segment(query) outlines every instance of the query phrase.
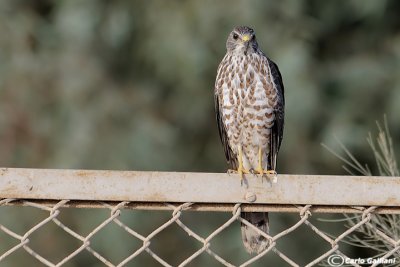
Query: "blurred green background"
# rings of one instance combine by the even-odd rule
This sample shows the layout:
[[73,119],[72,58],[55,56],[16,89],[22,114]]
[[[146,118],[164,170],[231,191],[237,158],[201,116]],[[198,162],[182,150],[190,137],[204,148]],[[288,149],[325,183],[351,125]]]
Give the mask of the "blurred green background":
[[[400,138],[400,17],[400,1],[367,0],[201,1],[137,1],[63,0],[57,1],[35,0],[2,0],[0,4],[0,165],[6,167],[67,168],[135,170],[224,172],[227,168],[214,117],[213,90],[217,67],[225,52],[225,40],[235,25],[248,25],[255,29],[259,43],[264,52],[279,65],[285,86],[286,110],[285,132],[279,160],[278,173],[344,174],[340,161],[322,147],[321,142],[335,148],[334,135],[345,144],[361,162],[374,163],[366,141],[367,132],[375,128],[375,122],[387,114],[391,132],[395,142]],[[319,245],[302,234],[286,243],[294,257],[305,263],[304,243],[310,243],[309,254]],[[201,222],[205,232],[214,229],[211,225],[225,220],[230,214],[188,213],[188,221]],[[237,224],[226,236],[232,262],[245,257]],[[187,249],[184,243],[178,243],[172,230],[161,242],[161,246],[175,249],[164,256],[177,264],[183,256],[174,248]],[[1,208],[0,217],[13,226],[23,219],[28,224],[36,215],[18,210]],[[272,232],[296,220],[288,215],[272,215]],[[80,227],[88,226],[71,211],[65,211],[65,220]],[[149,213],[128,211],[126,222],[136,223]],[[83,258],[66,266],[97,266],[97,261]],[[158,225],[171,215],[161,213],[143,224]],[[23,266],[23,257],[16,257],[3,266]],[[87,221],[102,218],[100,211],[87,211]],[[11,246],[0,233],[0,253]],[[129,266],[152,266],[152,259],[144,259]],[[116,245],[120,239],[113,234],[105,235],[105,239]],[[100,245],[108,246],[111,254],[121,250],[102,241]],[[47,234],[48,242],[69,243],[52,240],[57,235]],[[200,263],[191,266],[219,266],[215,263]],[[132,241],[119,241],[122,247],[130,246]]]

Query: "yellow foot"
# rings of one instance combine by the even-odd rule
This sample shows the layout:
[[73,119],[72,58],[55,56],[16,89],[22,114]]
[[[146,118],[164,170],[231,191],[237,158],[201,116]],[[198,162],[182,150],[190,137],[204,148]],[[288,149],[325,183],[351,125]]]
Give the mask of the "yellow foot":
[[242,181],[244,177],[243,176],[244,174],[248,174],[251,173],[249,170],[245,169],[244,168],[239,166],[240,167],[236,170],[230,169],[228,169],[227,173],[230,174],[239,174],[241,181]]
[[277,183],[277,172],[274,170],[265,170],[261,168],[257,168],[255,171],[256,174],[260,174],[262,176],[266,175],[267,178],[271,179],[273,183]]
[[237,172],[240,176],[241,180],[243,180],[243,174],[249,174],[250,172],[249,170],[245,169],[241,166],[240,165],[237,171]]
[[264,170],[262,166],[263,158],[263,152],[261,147],[259,147],[258,154],[258,166],[256,170],[254,170],[255,175],[256,174],[260,174],[263,177],[265,174],[267,178],[271,179],[272,183],[276,183],[277,181],[277,172],[274,170]]

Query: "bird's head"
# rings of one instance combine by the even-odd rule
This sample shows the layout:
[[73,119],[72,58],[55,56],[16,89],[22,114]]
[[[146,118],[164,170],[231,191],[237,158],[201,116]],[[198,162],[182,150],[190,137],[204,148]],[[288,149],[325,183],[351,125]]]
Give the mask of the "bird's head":
[[235,27],[229,35],[226,43],[227,51],[229,52],[247,55],[254,52],[258,49],[258,45],[256,39],[254,30],[252,28],[245,26],[237,26],[239,27]]

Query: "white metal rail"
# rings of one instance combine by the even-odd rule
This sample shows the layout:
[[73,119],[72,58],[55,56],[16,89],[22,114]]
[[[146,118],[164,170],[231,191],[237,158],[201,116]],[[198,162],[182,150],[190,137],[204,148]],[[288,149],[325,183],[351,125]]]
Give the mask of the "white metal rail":
[[[201,243],[202,247],[179,264],[185,267],[201,254],[206,253],[225,266],[248,266],[270,252],[275,254],[291,266],[301,266],[276,247],[282,237],[286,236],[304,224],[332,248],[305,265],[315,266],[333,255],[338,255],[342,260],[350,259],[340,250],[340,246],[345,238],[364,226],[382,241],[384,250],[381,254],[381,260],[396,260],[400,255],[400,238],[396,233],[380,228],[373,220],[377,213],[393,214],[400,213],[400,177],[313,176],[309,175],[278,175],[277,183],[251,175],[246,175],[242,185],[237,175],[214,173],[139,172],[131,171],[58,170],[1,168],[0,173],[0,206],[28,206],[49,212],[48,217],[35,224],[26,232],[20,233],[0,223],[0,232],[19,242],[0,253],[0,263],[18,250],[23,250],[46,266],[61,266],[70,261],[83,251],[87,251],[107,266],[124,266],[143,253],[147,253],[162,266],[173,266],[152,250],[151,239],[172,224],[177,224],[191,237]],[[224,258],[210,248],[213,239],[233,223],[238,221],[259,230],[239,216],[242,211],[296,212],[299,216],[297,223],[273,236],[260,231],[270,242],[269,247],[261,253],[240,264],[235,264]],[[30,237],[39,229],[53,223],[70,235],[81,242],[80,246],[60,261],[55,263],[42,256],[30,246]],[[91,238],[109,224],[116,224],[129,235],[143,242],[142,247],[131,253],[119,263],[112,262],[105,256],[91,247]],[[63,223],[58,217],[63,207],[107,208],[111,211],[110,216],[86,235],[79,234]],[[118,218],[122,210],[126,209],[171,210],[171,218],[147,235],[142,235],[127,225]],[[201,236],[181,221],[180,216],[186,210],[228,211],[232,212],[232,217],[208,236]],[[336,237],[329,236],[310,222],[310,215],[315,212],[338,213],[360,213],[358,221],[342,233]],[[362,266],[353,262],[350,266]],[[377,262],[370,265],[377,266],[381,263]]]
[[348,206],[382,206],[381,211],[388,213],[396,212],[396,207],[400,207],[400,177],[333,176],[311,175],[279,175],[276,184],[267,178],[262,179],[253,175],[246,175],[242,185],[238,175],[218,173],[153,172],[124,171],[80,170],[30,169],[1,168],[0,173],[0,198],[48,200],[56,200],[65,199],[79,201],[90,205],[89,201],[123,201],[136,202],[136,208],[156,208],[158,203],[196,203],[194,208],[206,210],[223,210],[225,205],[230,209],[235,203],[253,203],[245,208],[249,211],[298,211],[293,205],[306,204],[315,206],[319,211],[323,211],[325,206],[331,213],[333,208],[338,208],[340,212],[346,212]]

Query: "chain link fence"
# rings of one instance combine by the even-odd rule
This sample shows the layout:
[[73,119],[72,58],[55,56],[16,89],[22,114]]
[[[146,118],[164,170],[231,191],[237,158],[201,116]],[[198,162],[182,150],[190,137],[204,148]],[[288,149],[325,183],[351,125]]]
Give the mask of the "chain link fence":
[[[237,237],[240,231],[238,222],[243,223],[259,231],[255,227],[240,217],[243,205],[239,204],[224,207],[224,214],[229,216],[224,218],[223,223],[214,228],[209,234],[203,235],[182,220],[183,214],[190,213],[189,216],[202,211],[191,211],[198,210],[195,203],[161,204],[163,210],[168,210],[169,215],[152,228],[148,234],[143,234],[132,225],[120,218],[122,213],[134,213],[139,211],[131,209],[148,209],[150,213],[157,212],[158,206],[153,207],[149,204],[143,203],[143,207],[131,202],[85,202],[64,200],[54,201],[11,199],[0,199],[0,266],[15,266],[8,259],[21,252],[25,252],[24,257],[36,258],[38,266],[76,266],[70,264],[84,252],[97,260],[96,264],[91,266],[142,266],[135,264],[135,259],[146,254],[154,259],[154,266],[203,266],[196,263],[196,258],[206,255],[212,260],[211,266],[251,266],[272,253],[282,261],[282,266],[399,266],[400,239],[396,235],[393,229],[383,229],[373,221],[376,216],[399,216],[397,215],[378,215],[378,213],[397,213],[397,209],[383,209],[375,206],[369,207],[346,207],[346,211],[356,223],[346,227],[339,233],[334,236],[328,233],[311,220],[319,210],[310,205],[292,206],[290,212],[297,217],[291,226],[270,235],[261,232],[270,242],[269,248],[257,255],[252,255],[243,262],[233,262],[232,257],[220,254],[217,249],[221,241],[213,242],[227,229],[234,225],[232,231],[237,231]],[[182,261],[177,264],[168,261],[168,256],[161,256],[152,246],[153,240],[164,231],[172,226],[176,226],[185,232],[184,238],[194,240],[197,244],[197,249],[186,256]],[[328,245],[326,251],[305,264],[299,263],[298,259],[292,258],[286,250],[279,248],[279,244],[283,239],[287,238],[302,227],[306,227],[310,230],[307,235],[319,238],[318,242]],[[117,226],[123,233],[139,243],[138,248],[131,251],[117,262],[111,260],[106,251],[98,251],[94,246],[95,236],[110,225]],[[57,261],[46,256],[37,250],[38,244],[32,245],[32,240],[37,238],[37,233],[44,234],[47,228],[54,227],[76,240],[75,247],[65,256]],[[382,252],[368,262],[362,259],[357,260],[346,254],[347,246],[357,244],[349,242],[346,238],[359,232],[361,228],[366,228],[380,238]],[[108,210],[108,215],[92,226],[84,235],[60,218],[63,212],[77,212],[83,208]],[[8,211],[1,213],[2,209],[23,209],[27,207],[43,214],[40,219],[33,216],[31,221],[17,222],[26,225],[26,229],[21,232],[17,229],[17,225],[7,225],[7,218],[14,215]],[[342,207],[331,207],[327,212],[332,213],[344,211]],[[345,224],[347,220],[328,221],[328,224]],[[169,247],[173,243],[170,239],[163,245]],[[79,220],[89,219],[81,214]],[[183,248],[175,247],[177,254]],[[81,262],[78,266],[89,266]],[[141,221],[142,225],[150,222]],[[275,211],[284,210],[278,207]],[[212,212],[217,214],[222,212]]]

